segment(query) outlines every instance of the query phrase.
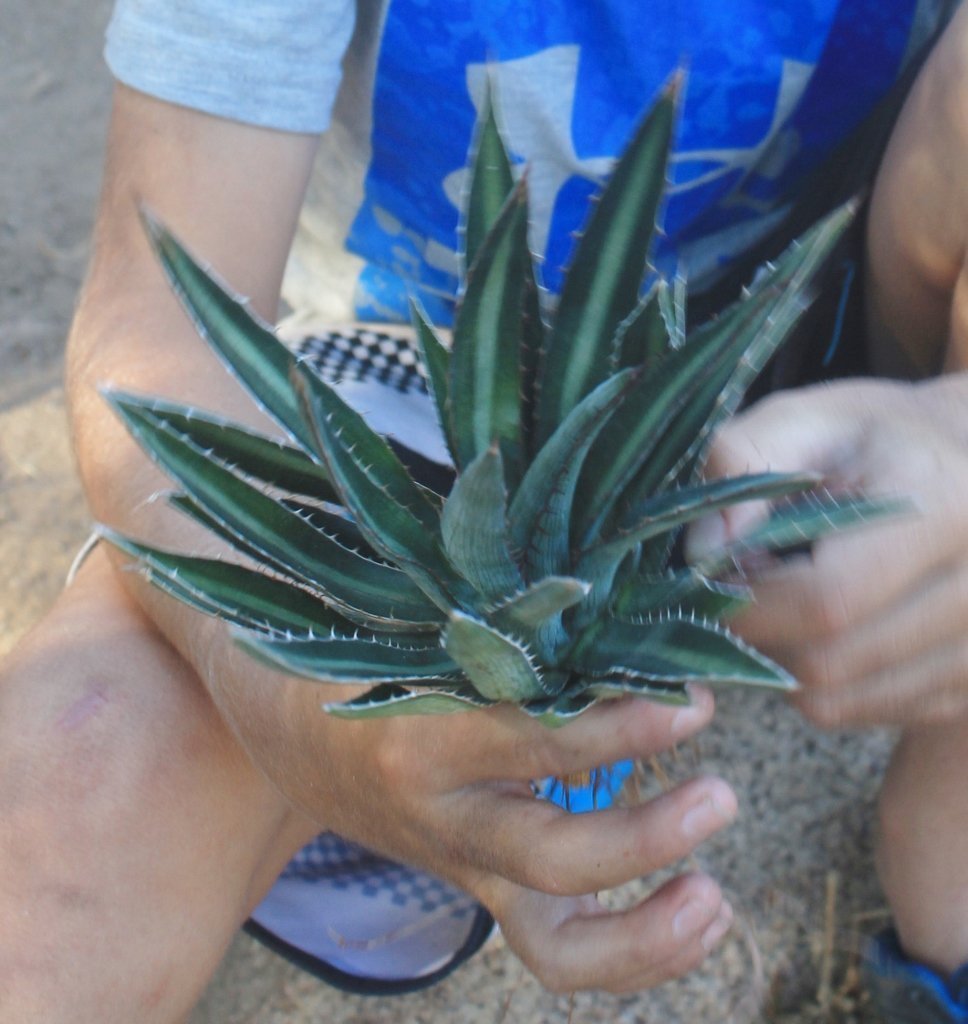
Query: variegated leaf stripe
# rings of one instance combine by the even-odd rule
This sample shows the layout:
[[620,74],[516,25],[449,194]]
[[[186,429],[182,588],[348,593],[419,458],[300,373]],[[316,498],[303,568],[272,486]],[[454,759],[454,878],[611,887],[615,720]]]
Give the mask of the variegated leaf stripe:
[[412,691],[403,686],[386,682],[377,686],[358,697],[346,702],[324,704],[324,710],[337,717],[352,719],[380,718],[404,714],[435,714],[461,712],[491,706],[494,702],[484,699],[471,688],[466,686],[446,690],[434,689]]
[[594,207],[563,285],[551,333],[540,371],[537,425],[539,443],[547,440],[580,401],[608,376],[611,369],[616,331],[636,306],[661,199],[665,190],[665,170],[670,146],[682,76],[676,76],[644,119],[614,169]]
[[343,683],[405,682],[409,686],[424,684],[434,686],[446,680],[459,681],[459,668],[438,643],[419,645],[415,636],[407,642],[392,642],[385,638],[365,637],[347,638],[339,636],[296,640],[275,639],[238,631],[233,636],[241,647],[264,662],[292,674],[316,680]]
[[325,595],[342,613],[355,618],[360,615],[366,623],[392,628],[399,623],[409,628],[438,621],[440,614],[403,572],[385,564],[370,561],[346,549],[280,503],[214,461],[166,425],[157,421],[139,399],[111,391],[107,397],[140,444],[188,493],[207,515],[277,568]]
[[786,671],[717,624],[672,616],[645,619],[637,623],[611,618],[604,618],[587,630],[566,663],[576,671],[593,676],[624,676],[662,682],[681,683],[696,681],[712,684],[730,683],[788,690],[795,687],[795,681]]

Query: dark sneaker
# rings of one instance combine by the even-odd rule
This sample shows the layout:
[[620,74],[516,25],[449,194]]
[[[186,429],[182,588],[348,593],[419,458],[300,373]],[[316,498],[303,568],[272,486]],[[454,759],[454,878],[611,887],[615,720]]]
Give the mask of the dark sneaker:
[[930,969],[907,958],[900,947],[895,933],[891,929],[869,942],[864,961],[864,978],[874,1004],[885,1024],[968,1024],[968,963],[947,981]]

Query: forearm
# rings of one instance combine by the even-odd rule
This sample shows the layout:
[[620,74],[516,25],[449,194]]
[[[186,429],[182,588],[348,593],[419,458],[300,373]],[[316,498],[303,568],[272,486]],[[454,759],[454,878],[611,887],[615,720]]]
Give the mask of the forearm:
[[[157,545],[182,550],[213,550],[213,540],[152,496],[171,486],[128,435],[97,390],[103,384],[169,397],[273,430],[197,335],[164,278],[139,222],[137,204],[143,201],[236,290],[251,297],[254,310],[270,320],[275,312],[283,269],[314,148],[314,140],[234,125],[167,105],[121,89],[115,105],[104,188],[95,235],[95,253],[69,339],[68,384],[72,430],[79,470],[93,518]],[[133,573],[121,576],[131,593],[165,635],[202,675],[211,677],[210,665],[249,672],[248,663],[231,648],[218,624],[153,591]]]
[[871,360],[876,372],[892,376],[919,376],[968,368],[968,192],[965,169],[968,158],[968,7],[961,7],[926,62],[898,120],[875,184],[868,222],[865,290]]

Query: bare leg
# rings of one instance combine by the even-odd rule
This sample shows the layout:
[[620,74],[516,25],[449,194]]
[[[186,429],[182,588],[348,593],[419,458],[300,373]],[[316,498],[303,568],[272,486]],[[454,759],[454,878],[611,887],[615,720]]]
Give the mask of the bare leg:
[[5,1022],[24,1024],[87,1021],[158,1024],[182,1020],[197,1000],[238,927],[313,826],[295,816],[246,757],[213,708],[199,681],[127,598],[102,553],[96,552],[44,621],[20,645],[0,671],[0,1004]]
[[968,739],[968,716],[952,722],[908,729],[898,745],[885,780],[880,803],[881,841],[878,856],[880,875],[893,912],[901,943],[908,955],[947,974],[968,961]]

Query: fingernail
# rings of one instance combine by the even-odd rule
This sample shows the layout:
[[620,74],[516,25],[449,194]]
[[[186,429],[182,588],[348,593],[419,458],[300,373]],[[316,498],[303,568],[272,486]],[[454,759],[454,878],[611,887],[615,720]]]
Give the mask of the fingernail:
[[726,792],[720,793],[717,789],[703,797],[701,801],[684,814],[681,823],[682,832],[688,838],[694,840],[704,838],[733,819],[735,815],[735,805],[731,796],[727,797]]
[[722,939],[730,929],[733,921],[734,914],[731,906],[727,901],[723,901],[719,914],[714,922],[706,929],[700,940],[703,947],[707,952],[711,952]]
[[707,701],[700,690],[690,690],[690,704],[678,710],[673,717],[670,726],[673,738],[678,739],[691,734],[703,724],[708,716],[707,707]]
[[678,911],[673,920],[673,933],[676,938],[684,938],[697,930],[708,917],[710,910],[708,906],[696,900],[690,900]]

